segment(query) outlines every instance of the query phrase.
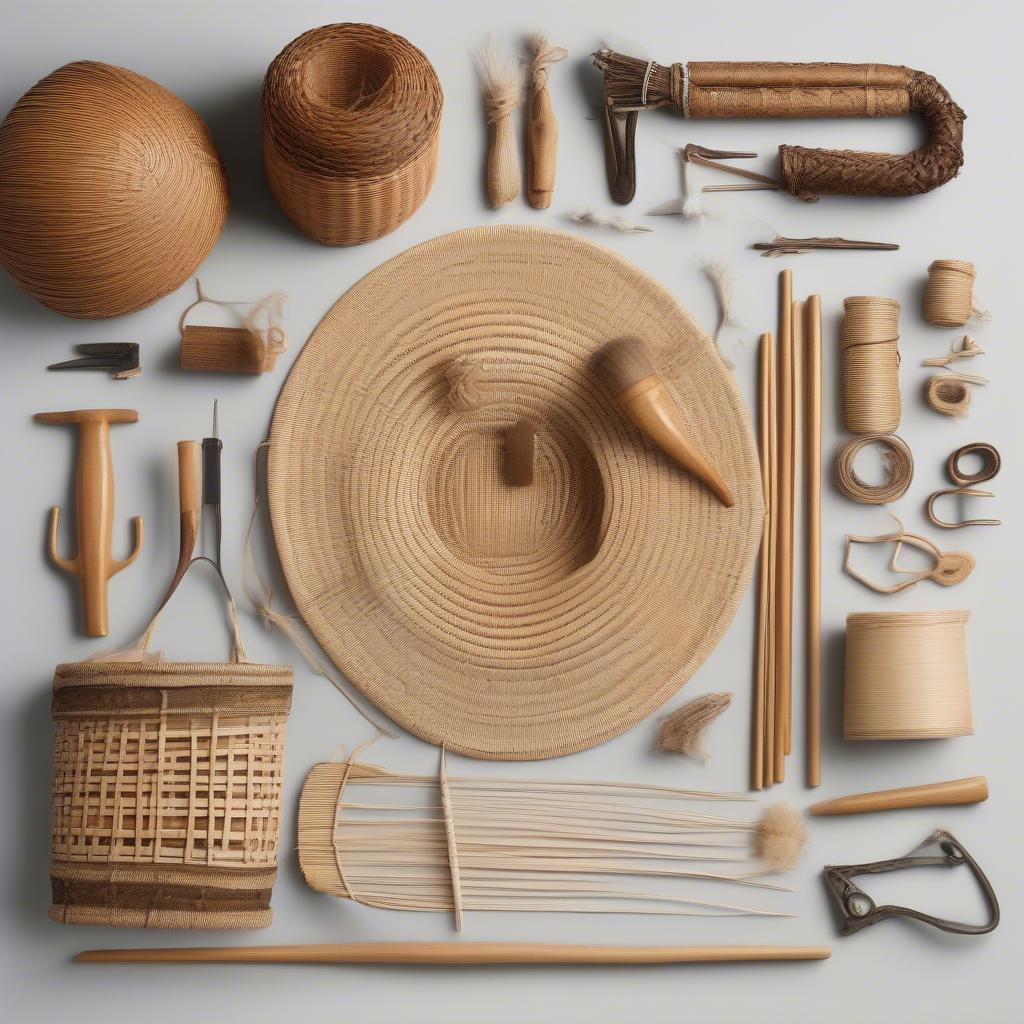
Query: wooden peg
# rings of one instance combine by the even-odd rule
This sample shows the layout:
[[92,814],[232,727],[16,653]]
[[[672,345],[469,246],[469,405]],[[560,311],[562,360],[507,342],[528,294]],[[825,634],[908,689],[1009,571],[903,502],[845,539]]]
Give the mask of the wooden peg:
[[134,549],[126,559],[116,560],[111,558],[114,502],[114,479],[109,430],[110,423],[137,422],[138,411],[125,409],[94,409],[35,414],[35,421],[46,424],[75,424],[80,432],[76,474],[76,512],[78,552],[73,558],[65,559],[58,553],[59,506],[52,507],[49,526],[49,554],[55,565],[79,579],[83,600],[85,633],[95,637],[108,635],[107,581],[115,574],[132,563],[141,551],[143,540],[143,522],[140,516],[132,520],[135,533]]
[[507,482],[514,486],[522,486],[532,484],[534,475],[535,447],[535,426],[528,418],[521,418],[507,430],[505,437],[505,474]]
[[930,784],[850,795],[817,803],[808,808],[808,813],[817,816],[862,813],[875,811],[930,806],[962,805],[982,802],[988,799],[987,779],[982,776],[978,776]]

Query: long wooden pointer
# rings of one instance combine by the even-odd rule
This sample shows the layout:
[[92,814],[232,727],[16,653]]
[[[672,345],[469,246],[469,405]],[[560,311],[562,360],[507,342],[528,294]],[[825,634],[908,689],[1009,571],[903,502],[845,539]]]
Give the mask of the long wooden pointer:
[[74,424],[80,429],[76,476],[76,509],[78,552],[73,558],[65,559],[58,552],[59,505],[52,508],[49,525],[49,555],[58,568],[78,577],[83,598],[85,631],[88,636],[99,637],[109,635],[107,585],[109,578],[133,562],[141,550],[143,539],[143,522],[141,516],[133,519],[135,538],[134,548],[127,558],[115,561],[111,556],[114,501],[114,479],[109,430],[110,423],[129,423],[138,421],[138,411],[126,409],[93,409],[35,414],[35,421],[46,424]]

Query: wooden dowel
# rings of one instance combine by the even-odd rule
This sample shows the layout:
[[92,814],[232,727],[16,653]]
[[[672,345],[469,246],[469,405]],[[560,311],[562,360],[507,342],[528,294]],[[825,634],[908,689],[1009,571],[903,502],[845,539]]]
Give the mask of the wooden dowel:
[[620,947],[488,942],[385,942],[377,943],[219,947],[111,949],[84,951],[75,957],[76,962],[105,963],[288,963],[468,965],[477,964],[599,964],[612,965],[814,960],[827,959],[832,953],[828,947],[765,946]]
[[761,336],[759,359],[759,453],[761,465],[762,489],[765,508],[758,573],[758,599],[756,633],[756,646],[752,757],[752,789],[761,790],[764,785],[764,754],[766,727],[766,707],[768,672],[767,664],[768,592],[769,563],[771,558],[770,479],[769,461],[770,457],[769,437],[772,411],[770,405],[770,381],[774,351],[772,334],[766,333]]
[[790,686],[792,651],[792,563],[794,479],[793,453],[794,439],[792,285],[792,272],[788,269],[781,272],[779,283],[779,352],[778,385],[779,424],[777,449],[778,507],[776,538],[776,682],[774,741],[774,778],[777,783],[785,780],[787,694]]
[[766,708],[763,781],[766,787],[774,784],[774,743],[776,692],[776,594],[778,491],[777,471],[778,417],[776,379],[776,352],[773,338],[769,370],[768,391],[769,414],[768,435],[768,496],[767,511],[769,522],[768,595],[766,633]]
[[988,796],[987,780],[983,775],[931,784],[856,794],[817,803],[808,808],[808,813],[816,816],[850,814],[914,807],[970,804],[986,801]]
[[789,462],[792,469],[788,501],[789,557],[786,565],[789,593],[789,629],[787,635],[790,646],[785,691],[785,753],[787,757],[792,751],[793,690],[792,653],[792,617],[794,586],[794,571],[796,546],[795,533],[800,451],[801,409],[803,389],[802,357],[804,348],[805,302],[797,300],[793,302],[791,321],[792,355],[791,363],[792,379],[790,389],[792,429],[790,441]]
[[812,295],[806,303],[806,404],[805,427],[806,527],[806,783],[810,787],[820,786],[821,732],[821,461],[822,427],[822,311],[820,295]]

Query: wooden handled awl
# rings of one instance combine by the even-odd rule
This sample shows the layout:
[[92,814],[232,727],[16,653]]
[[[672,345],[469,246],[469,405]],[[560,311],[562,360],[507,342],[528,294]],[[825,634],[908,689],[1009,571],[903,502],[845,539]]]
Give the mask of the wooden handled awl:
[[817,803],[808,808],[808,813],[817,816],[863,813],[876,811],[931,806],[963,805],[982,802],[988,799],[987,779],[982,776],[978,776],[929,784],[849,795]]
[[606,344],[596,355],[597,364],[607,379],[619,404],[637,427],[680,466],[707,486],[726,507],[733,508],[734,500],[732,493],[719,474],[698,449],[690,436],[680,411],[663,380],[658,373],[646,345],[640,339],[622,338]]
[[111,558],[114,502],[114,479],[109,430],[110,423],[137,422],[138,412],[126,409],[94,409],[36,414],[35,421],[47,424],[74,424],[80,429],[76,476],[76,510],[78,553],[71,559],[62,558],[58,552],[59,506],[52,507],[49,526],[49,554],[55,565],[79,579],[83,599],[85,633],[95,637],[108,635],[107,583],[109,578],[133,562],[141,550],[143,539],[143,520],[139,517],[134,518],[135,541],[133,552],[122,561]]
[[380,942],[376,943],[265,946],[119,949],[84,951],[75,957],[76,962],[161,963],[208,962],[263,963],[401,964],[466,965],[495,964],[627,965],[810,960],[827,959],[832,953],[828,947],[759,946],[642,947],[591,946],[504,942]]

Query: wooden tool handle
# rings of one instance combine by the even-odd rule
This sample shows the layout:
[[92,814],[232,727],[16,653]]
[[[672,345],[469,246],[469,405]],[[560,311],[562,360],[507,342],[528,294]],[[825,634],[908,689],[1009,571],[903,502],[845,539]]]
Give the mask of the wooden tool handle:
[[528,158],[527,197],[531,206],[538,209],[547,209],[551,205],[556,173],[558,134],[558,123],[553,108],[546,80],[531,91],[528,113]]
[[201,496],[199,471],[200,449],[199,442],[192,440],[184,440],[177,443],[179,491],[179,510],[182,515],[200,512]]
[[519,195],[521,174],[514,130],[510,116],[505,115],[490,124],[486,171],[487,190],[489,199],[493,208],[499,208],[513,201]]
[[811,960],[826,959],[832,954],[828,947],[747,946],[665,947],[629,947],[470,942],[464,943],[428,942],[396,942],[286,946],[155,948],[96,950],[82,952],[75,958],[77,962],[134,962],[157,963],[207,962],[262,963],[409,964],[465,965],[478,964],[600,964],[609,965]]
[[928,806],[956,805],[983,802],[988,798],[987,780],[983,775],[931,784],[857,794],[817,803],[808,808],[808,813],[817,816],[862,813],[875,811]]
[[107,409],[89,409],[39,413],[34,416],[35,421],[44,424],[118,423],[125,422],[138,422],[139,415],[136,410],[128,409]]

